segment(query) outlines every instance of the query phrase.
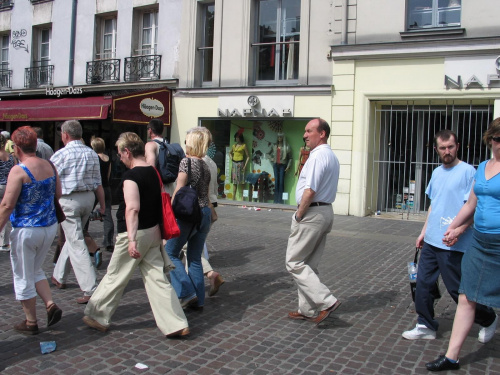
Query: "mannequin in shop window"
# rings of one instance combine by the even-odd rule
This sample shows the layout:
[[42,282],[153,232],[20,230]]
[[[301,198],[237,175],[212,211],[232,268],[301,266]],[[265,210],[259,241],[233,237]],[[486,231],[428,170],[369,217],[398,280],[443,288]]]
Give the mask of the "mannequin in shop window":
[[296,171],[295,176],[300,176],[301,171],[309,156],[310,152],[310,148],[304,144],[305,145],[300,148],[299,161],[298,166]]
[[271,161],[273,164],[275,182],[274,199],[274,203],[278,203],[282,204],[283,200],[284,184],[285,174],[289,169],[292,161],[291,154],[291,149],[288,145],[285,138],[284,133],[277,133],[277,141],[272,147],[270,154],[269,154]]
[[249,160],[249,155],[245,142],[244,144],[243,130],[245,129],[241,129],[235,134],[234,139],[235,143],[233,145],[230,152],[230,156],[232,160],[232,172],[233,194],[233,200],[237,199],[236,198],[237,190],[238,185],[245,185],[245,172],[247,164]]

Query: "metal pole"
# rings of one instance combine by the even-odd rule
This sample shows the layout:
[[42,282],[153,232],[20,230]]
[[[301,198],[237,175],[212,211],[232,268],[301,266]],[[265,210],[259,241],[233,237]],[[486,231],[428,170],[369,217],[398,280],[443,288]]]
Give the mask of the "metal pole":
[[69,68],[68,79],[68,86],[73,86],[74,70],[75,48],[76,31],[77,9],[77,0],[73,0],[72,7],[71,25],[70,42]]

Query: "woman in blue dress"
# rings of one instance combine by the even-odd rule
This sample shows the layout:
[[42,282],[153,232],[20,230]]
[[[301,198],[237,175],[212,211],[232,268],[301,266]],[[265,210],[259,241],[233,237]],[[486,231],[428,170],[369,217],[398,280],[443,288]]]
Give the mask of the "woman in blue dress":
[[[483,137],[483,141],[491,150],[492,158],[480,164],[475,175],[474,182],[469,198],[450,225],[444,236],[443,242],[448,245],[454,242],[457,237],[456,228],[465,223],[474,215],[474,225],[473,238],[469,248],[465,253],[462,260],[462,276],[459,291],[459,299],[447,352],[434,361],[426,364],[428,371],[434,371],[455,370],[461,368],[458,360],[460,351],[474,322],[476,302],[494,308],[500,308],[500,117],[493,121]],[[482,343],[486,343],[495,335],[498,319],[498,315],[490,326],[481,328],[477,339]]]
[[20,333],[33,335],[39,333],[36,312],[36,294],[40,296],[44,303],[47,311],[47,327],[56,323],[62,318],[62,310],[54,303],[46,276],[42,268],[43,263],[56,234],[57,224],[54,202],[54,194],[58,200],[61,194],[61,186],[57,173],[49,161],[44,160],[36,156],[37,136],[34,130],[28,126],[23,126],[16,130],[11,137],[15,145],[14,152],[20,163],[12,168],[8,177],[5,194],[0,205],[0,230],[7,223],[9,216],[13,228],[10,236],[11,244],[11,262],[13,273],[16,299],[20,301],[25,314],[25,319],[13,328]]

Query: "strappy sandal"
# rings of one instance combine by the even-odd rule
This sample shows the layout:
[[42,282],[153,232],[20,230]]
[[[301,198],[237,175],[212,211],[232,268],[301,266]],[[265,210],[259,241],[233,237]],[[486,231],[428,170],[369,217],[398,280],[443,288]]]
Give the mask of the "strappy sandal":
[[54,303],[53,303],[48,307],[47,308],[47,326],[50,326],[55,324],[60,321],[60,320],[62,316],[62,310]]
[[23,334],[30,335],[35,335],[39,333],[39,330],[38,325],[36,321],[31,321],[25,320],[20,323],[16,325],[14,325],[14,329],[19,332]]

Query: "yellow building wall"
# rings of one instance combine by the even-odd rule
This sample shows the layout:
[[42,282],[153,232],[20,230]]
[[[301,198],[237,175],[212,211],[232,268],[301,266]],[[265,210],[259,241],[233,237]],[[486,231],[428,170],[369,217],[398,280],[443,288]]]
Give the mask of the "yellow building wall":
[[[489,99],[500,96],[500,89],[445,89],[444,84],[444,58],[414,59],[374,60],[355,61],[351,60],[334,62],[333,67],[332,113],[333,135],[332,147],[341,161],[341,185],[339,182],[340,201],[336,203],[347,211],[347,215],[364,216],[370,213],[367,203],[369,184],[368,178],[371,159],[369,143],[374,135],[370,130],[372,110],[371,101],[390,100],[396,105],[398,100],[403,102],[425,100],[427,104],[429,100],[442,101],[449,99],[458,100],[463,99],[466,104],[472,99]],[[500,114],[499,101],[495,100],[495,112]],[[346,147],[350,141],[351,147]]]

